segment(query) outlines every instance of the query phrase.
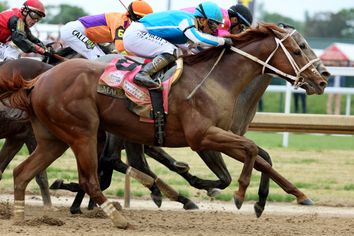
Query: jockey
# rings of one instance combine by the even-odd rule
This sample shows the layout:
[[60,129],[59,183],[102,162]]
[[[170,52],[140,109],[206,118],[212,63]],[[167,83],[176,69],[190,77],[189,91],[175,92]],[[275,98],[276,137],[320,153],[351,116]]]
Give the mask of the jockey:
[[139,56],[153,58],[152,62],[146,64],[140,72],[135,76],[134,81],[138,84],[150,88],[159,88],[160,84],[154,81],[150,76],[174,61],[179,57],[180,51],[174,44],[184,44],[189,40],[200,46],[207,46],[232,45],[232,40],[228,38],[224,38],[213,36],[217,28],[222,22],[222,13],[220,8],[215,3],[209,2],[204,2],[198,5],[198,6],[193,14],[183,11],[174,10],[149,14],[137,22],[133,22],[126,31],[123,37],[124,46],[126,50]]
[[246,28],[248,28],[252,25],[253,19],[252,13],[251,12],[248,8],[241,4],[237,4],[232,6],[228,9],[228,13],[231,25],[229,31],[232,33],[237,33],[242,31]]
[[128,11],[124,13],[106,13],[98,15],[86,16],[82,17],[75,21],[68,23],[61,28],[61,39],[74,50],[83,56],[91,60],[93,60],[105,54],[97,45],[99,43],[109,43],[114,42],[116,49],[119,53],[124,53],[124,48],[122,39],[125,31],[130,25],[132,21],[136,21],[148,14],[153,12],[152,8],[147,2],[140,0],[134,0],[128,7]]
[[13,47],[7,44],[10,40],[19,48],[26,53],[32,52],[42,54],[50,54],[50,53],[39,39],[33,36],[29,28],[30,28],[34,25],[44,17],[45,17],[45,9],[43,4],[38,0],[28,0],[23,3],[22,9],[15,8],[4,11],[0,13],[0,60],[12,59],[16,59],[20,57],[20,53]]
[[[229,34],[232,33],[238,33],[242,31],[242,30],[250,27],[253,21],[252,13],[251,12],[248,8],[241,4],[231,6],[229,9],[222,9],[223,19],[223,24],[219,25],[217,32],[216,30],[216,35],[220,36],[224,36]],[[194,6],[189,8],[187,8],[181,9],[184,11],[193,13],[195,10]]]

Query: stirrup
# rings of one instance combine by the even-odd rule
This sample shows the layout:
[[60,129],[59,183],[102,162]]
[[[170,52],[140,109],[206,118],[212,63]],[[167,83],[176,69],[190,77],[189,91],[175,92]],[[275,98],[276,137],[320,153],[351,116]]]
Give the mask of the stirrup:
[[152,90],[162,90],[162,82],[160,78],[158,78],[157,81],[153,81],[156,82],[158,82],[158,86],[157,87],[149,88],[147,89]]

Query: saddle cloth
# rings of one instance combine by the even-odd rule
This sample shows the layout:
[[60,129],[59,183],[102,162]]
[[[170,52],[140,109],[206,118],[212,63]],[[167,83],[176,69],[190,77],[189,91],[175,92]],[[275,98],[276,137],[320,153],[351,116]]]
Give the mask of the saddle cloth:
[[[147,88],[138,85],[133,82],[134,77],[141,69],[143,65],[133,59],[128,57],[122,58],[114,58],[106,67],[98,82],[97,91],[99,93],[118,98],[127,98],[129,102],[128,108],[137,115],[139,116],[142,122],[146,122],[153,123],[152,114],[152,106],[149,91]],[[178,59],[175,65],[168,69],[166,73],[157,73],[162,82],[162,86],[163,106],[165,114],[168,114],[168,97],[172,84],[176,82],[182,73],[183,63],[182,59]]]

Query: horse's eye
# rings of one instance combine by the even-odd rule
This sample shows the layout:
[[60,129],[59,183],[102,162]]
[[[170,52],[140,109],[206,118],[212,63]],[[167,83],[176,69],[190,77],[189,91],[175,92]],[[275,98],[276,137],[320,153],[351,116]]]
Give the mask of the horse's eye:
[[299,54],[300,56],[302,51],[299,49],[298,49],[294,51],[294,54],[299,56]]
[[301,43],[299,46],[302,50],[307,48],[305,43]]

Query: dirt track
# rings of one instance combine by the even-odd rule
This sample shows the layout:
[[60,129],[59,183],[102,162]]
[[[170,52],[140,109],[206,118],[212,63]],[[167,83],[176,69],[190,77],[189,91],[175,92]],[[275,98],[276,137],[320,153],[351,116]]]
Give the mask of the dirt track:
[[180,205],[175,205],[168,201],[163,202],[162,211],[153,206],[150,201],[132,201],[132,209],[123,210],[122,214],[130,220],[131,225],[127,231],[114,228],[110,220],[100,210],[88,211],[83,208],[84,214],[77,216],[72,216],[69,212],[67,205],[72,199],[60,199],[54,204],[58,207],[58,211],[44,211],[38,198],[26,200],[26,221],[21,225],[13,225],[10,215],[12,206],[3,197],[0,206],[0,235],[109,235],[135,235],[139,236],[154,235],[196,235],[200,236],[209,235],[314,235],[354,235],[354,208],[318,207],[320,206],[304,207],[292,203],[284,204],[268,204],[264,213],[258,220],[254,215],[251,203],[246,203],[240,211],[230,203],[199,203],[200,210],[192,211],[183,211]]

